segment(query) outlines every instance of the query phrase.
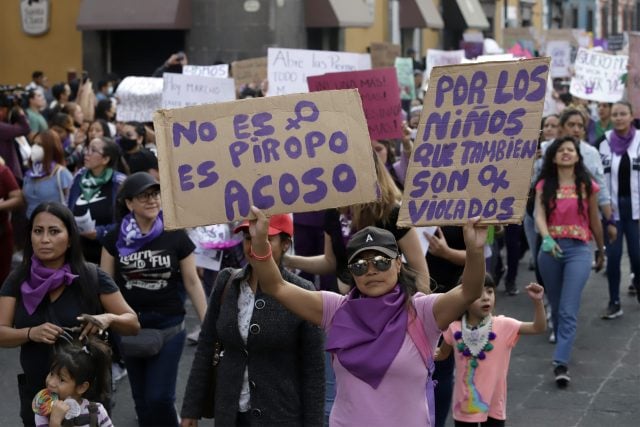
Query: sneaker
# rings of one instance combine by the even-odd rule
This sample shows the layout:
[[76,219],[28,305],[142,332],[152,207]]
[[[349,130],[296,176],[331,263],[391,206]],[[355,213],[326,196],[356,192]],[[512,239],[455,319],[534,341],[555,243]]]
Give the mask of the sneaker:
[[514,282],[506,282],[505,285],[506,290],[506,294],[509,296],[515,296],[519,294],[519,291],[517,287]]
[[122,366],[118,363],[112,363],[112,383],[116,383],[121,380],[126,376],[127,376],[127,370]]
[[570,377],[568,373],[568,369],[567,366],[559,364],[554,368],[554,372],[556,385],[560,388],[564,388],[568,385],[570,381]]
[[623,311],[621,308],[620,303],[609,303],[608,307],[605,309],[601,315],[602,320],[603,319],[614,319],[623,315]]
[[197,345],[199,338],[199,337],[201,330],[198,326],[195,330],[188,334],[187,335],[187,340],[190,345]]
[[555,344],[556,342],[556,336],[554,332],[552,331],[551,331],[548,339],[549,343]]

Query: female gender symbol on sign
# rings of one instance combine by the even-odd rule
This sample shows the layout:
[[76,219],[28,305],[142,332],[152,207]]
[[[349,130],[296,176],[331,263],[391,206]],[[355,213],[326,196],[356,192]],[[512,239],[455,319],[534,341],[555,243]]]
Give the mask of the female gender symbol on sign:
[[[295,109],[296,119],[287,119],[288,123],[284,130],[296,129],[300,129],[300,122],[303,121],[313,122],[317,121],[319,115],[319,111],[317,107],[314,102],[308,101],[300,101],[295,105]],[[303,115],[303,109],[307,108],[310,109],[310,114]]]

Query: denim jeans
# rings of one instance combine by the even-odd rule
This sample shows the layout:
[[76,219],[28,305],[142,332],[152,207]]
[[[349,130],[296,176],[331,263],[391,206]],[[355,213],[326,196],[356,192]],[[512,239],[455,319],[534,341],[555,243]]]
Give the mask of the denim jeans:
[[329,420],[331,411],[335,400],[336,392],[336,382],[335,375],[334,371],[332,367],[332,353],[328,352],[325,352],[325,391],[324,426],[327,427],[329,426]]
[[640,226],[638,220],[633,219],[632,214],[631,197],[618,197],[620,220],[616,221],[617,235],[617,239],[613,242],[608,241],[607,233],[605,233],[607,256],[607,267],[606,271],[608,280],[610,303],[619,303],[621,274],[620,270],[622,254],[623,236],[626,237],[627,248],[630,261],[631,270],[634,274],[634,284],[636,288],[640,288]]
[[435,362],[435,369],[433,379],[438,382],[434,390],[435,404],[435,427],[444,427],[449,415],[453,393],[453,385],[455,365],[453,351],[448,358],[444,360]]
[[[507,270],[505,280],[505,284],[515,284],[517,276],[519,262],[521,254],[521,239],[523,228],[521,224],[510,224],[505,227],[505,240],[507,264]],[[500,285],[497,282],[496,285]]]
[[567,365],[569,361],[577,327],[577,320],[582,292],[590,275],[592,259],[592,251],[588,243],[575,239],[558,239],[557,242],[563,252],[561,258],[555,258],[549,253],[540,250],[538,254],[538,266],[543,279],[548,298],[551,305],[554,330],[557,339],[553,359],[557,363]]
[[[124,358],[128,374],[139,425],[143,427],[169,426],[174,427],[179,425],[177,412],[175,406],[178,365],[184,346],[187,331],[183,330],[164,344],[158,355],[148,358]],[[183,316],[166,316],[160,324],[151,325],[144,321],[141,315],[141,323],[147,327],[165,328],[180,323]]]

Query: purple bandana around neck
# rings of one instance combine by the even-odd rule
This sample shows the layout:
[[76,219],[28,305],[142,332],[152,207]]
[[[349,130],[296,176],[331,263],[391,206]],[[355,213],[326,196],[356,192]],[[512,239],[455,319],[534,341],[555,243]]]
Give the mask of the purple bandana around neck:
[[133,214],[132,212],[123,218],[116,244],[119,254],[123,256],[127,256],[141,249],[142,247],[156,238],[162,233],[164,228],[162,213],[161,211],[156,218],[150,230],[147,234],[142,234]]
[[60,269],[52,269],[45,267],[34,254],[31,258],[31,264],[30,275],[28,279],[22,283],[20,288],[24,306],[28,314],[31,316],[47,294],[63,285],[70,285],[78,276],[72,273],[69,264],[65,263]]
[[615,130],[611,132],[609,142],[611,150],[614,154],[623,155],[631,144],[636,134],[636,128],[632,125],[629,131],[626,135],[622,136],[618,134]]
[[373,298],[358,298],[359,294],[356,287],[349,295],[347,302],[339,308],[335,315],[327,337],[326,346],[327,351],[335,352],[341,364],[352,374],[376,389],[381,382],[388,369],[401,347],[407,330],[407,318],[404,294],[397,284],[392,291],[382,296]]
[[[25,175],[31,178],[37,179],[48,175],[44,169],[44,164],[41,162],[37,162],[33,163],[31,168],[27,170]],[[56,163],[52,161],[49,169],[51,174],[55,169]]]

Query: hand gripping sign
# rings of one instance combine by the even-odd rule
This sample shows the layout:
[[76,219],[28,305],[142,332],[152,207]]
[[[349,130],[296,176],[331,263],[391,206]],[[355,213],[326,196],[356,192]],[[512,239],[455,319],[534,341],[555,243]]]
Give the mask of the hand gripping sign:
[[376,199],[376,177],[367,125],[357,90],[342,90],[242,100],[233,102],[157,111],[154,116],[162,192],[162,203],[166,228],[171,229],[223,223],[249,217],[252,204],[271,214],[312,211],[367,202]]
[[538,140],[540,123],[545,95],[550,58],[537,58],[527,60],[435,67],[432,72],[415,143],[408,169],[398,225],[408,226],[464,224],[468,218],[480,216],[483,223],[520,223],[524,214]]

